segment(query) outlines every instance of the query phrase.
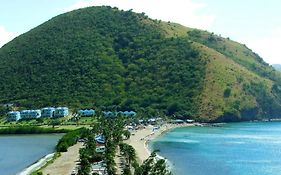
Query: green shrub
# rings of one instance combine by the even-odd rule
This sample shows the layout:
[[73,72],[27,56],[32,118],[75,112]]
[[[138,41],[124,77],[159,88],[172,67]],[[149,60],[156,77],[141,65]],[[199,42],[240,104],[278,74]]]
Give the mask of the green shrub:
[[0,135],[3,134],[37,134],[54,133],[65,133],[69,131],[65,129],[54,130],[56,129],[50,128],[44,128],[33,126],[16,126],[18,127],[1,128],[0,131]]
[[226,88],[224,92],[224,97],[227,98],[231,95],[231,88]]
[[77,129],[69,132],[64,135],[59,141],[56,147],[56,151],[59,152],[66,152],[69,147],[72,146],[77,143],[78,139],[82,137],[82,135],[86,135],[82,133],[87,132],[88,132],[88,129],[84,128],[79,128],[81,129]]

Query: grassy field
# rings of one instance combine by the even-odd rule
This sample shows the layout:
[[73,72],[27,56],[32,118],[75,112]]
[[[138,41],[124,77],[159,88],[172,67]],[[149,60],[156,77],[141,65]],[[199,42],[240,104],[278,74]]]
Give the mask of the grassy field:
[[[73,121],[71,117],[60,118],[56,119],[45,118],[41,119],[26,120],[15,122],[11,122],[7,121],[5,117],[0,117],[0,129],[3,128],[11,127],[26,126],[37,126],[45,128],[53,128],[58,130],[62,129],[73,130],[83,127],[90,128],[91,125],[97,121],[98,120],[94,117],[82,117],[78,120],[77,121]],[[57,121],[54,123],[52,122]]]
[[[194,43],[194,47],[196,47],[201,50],[204,54],[200,55],[205,58],[207,62],[207,69],[204,88],[200,98],[200,108],[201,116],[206,119],[212,120],[219,116],[225,115],[223,113],[230,112],[234,113],[245,109],[249,109],[254,108],[257,104],[256,97],[248,93],[243,89],[244,85],[253,81],[259,83],[265,84],[269,93],[272,86],[272,81],[259,76],[249,71],[244,67],[237,63],[233,60],[228,58],[215,50],[207,47],[198,43]],[[230,92],[229,96],[226,97],[224,93],[228,88]]]

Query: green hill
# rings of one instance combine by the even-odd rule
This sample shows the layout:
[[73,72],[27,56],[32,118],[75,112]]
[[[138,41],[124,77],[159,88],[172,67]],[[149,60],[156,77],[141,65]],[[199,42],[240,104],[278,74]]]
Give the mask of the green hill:
[[243,45],[207,32],[189,28],[173,23],[168,23],[150,19],[144,14],[137,14],[130,11],[121,11],[116,8],[106,7],[90,7],[60,15],[18,37],[4,46],[0,50],[0,103],[12,102],[21,107],[31,108],[53,105],[67,105],[74,108],[85,107],[96,107],[101,109],[132,110],[152,116],[160,114],[181,116],[198,119],[204,121],[236,121],[281,116],[281,75],[262,60],[259,56]]

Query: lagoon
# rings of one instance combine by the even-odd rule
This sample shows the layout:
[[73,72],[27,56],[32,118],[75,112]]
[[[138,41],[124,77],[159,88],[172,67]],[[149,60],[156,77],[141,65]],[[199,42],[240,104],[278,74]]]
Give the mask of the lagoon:
[[56,145],[58,141],[62,136],[62,134],[46,134],[41,135],[16,135],[0,136],[0,175],[13,175],[17,174],[27,167],[31,165],[46,155],[54,152]]
[[246,122],[244,123],[236,123],[226,124],[221,127],[195,127],[177,128],[159,137],[150,144],[151,149],[160,150],[159,155],[168,158],[173,174],[178,175],[246,175],[280,175],[281,169],[281,122]]

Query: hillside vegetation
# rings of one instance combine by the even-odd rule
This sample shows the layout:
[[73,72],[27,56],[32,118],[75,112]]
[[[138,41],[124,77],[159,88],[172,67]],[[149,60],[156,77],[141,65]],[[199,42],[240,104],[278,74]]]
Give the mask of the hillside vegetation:
[[88,107],[112,110],[135,110],[140,114],[147,116],[163,115],[188,117],[204,121],[237,121],[281,116],[281,75],[262,60],[259,56],[243,45],[207,32],[189,28],[177,24],[150,19],[144,14],[137,14],[130,11],[121,11],[116,8],[106,7],[91,7],[62,14],[18,37],[0,49],[0,103],[12,102],[21,107],[30,108],[48,106],[65,105],[75,108],[84,108]]

